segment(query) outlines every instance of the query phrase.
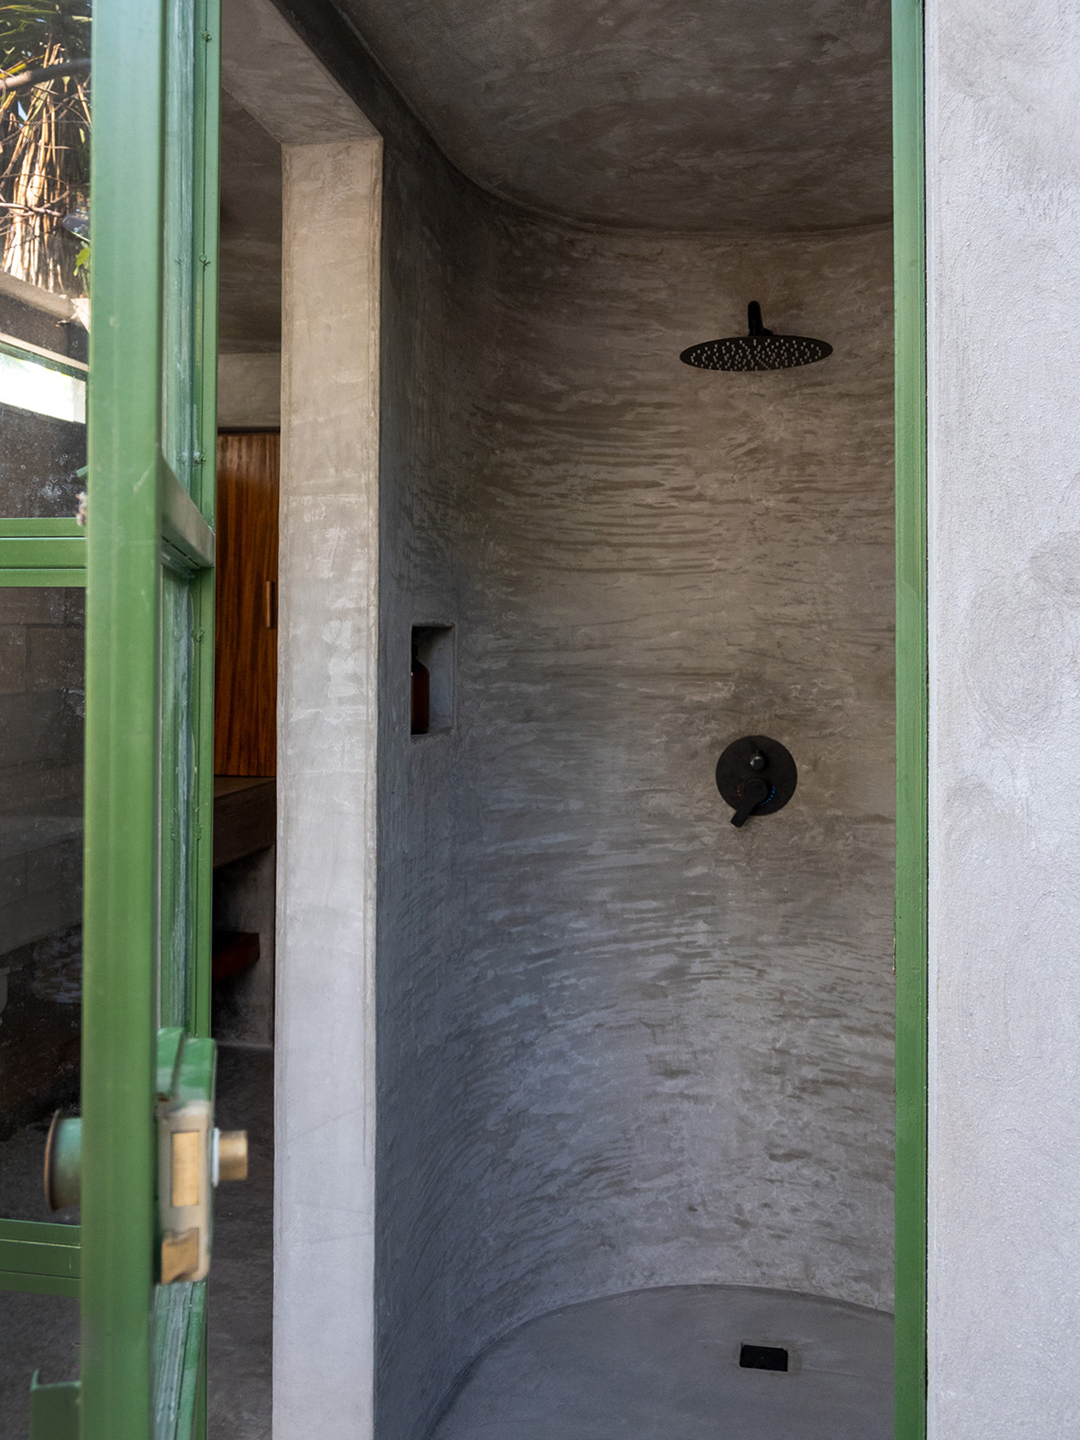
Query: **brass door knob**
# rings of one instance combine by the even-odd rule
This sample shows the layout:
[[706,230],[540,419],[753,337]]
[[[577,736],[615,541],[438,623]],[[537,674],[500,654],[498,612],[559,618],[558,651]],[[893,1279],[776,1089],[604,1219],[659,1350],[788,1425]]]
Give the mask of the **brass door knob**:
[[246,1131],[214,1131],[215,1182],[238,1181],[246,1179],[248,1175],[248,1144]]

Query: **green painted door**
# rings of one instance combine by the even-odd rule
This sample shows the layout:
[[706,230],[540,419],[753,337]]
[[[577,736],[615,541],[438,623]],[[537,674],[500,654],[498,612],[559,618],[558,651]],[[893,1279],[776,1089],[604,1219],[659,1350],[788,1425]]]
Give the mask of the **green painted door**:
[[[65,1376],[48,1355],[27,1407],[32,1440],[183,1440],[205,1433],[205,1332],[214,1059],[209,1024],[211,843],[218,57],[218,0],[27,0],[0,7],[0,151],[7,162],[0,177],[0,884],[0,1288],[32,1303],[78,1305],[78,1339]],[[38,1193],[49,1110],[82,1118],[80,1205],[43,1220]],[[66,1172],[54,1198],[74,1199]]]

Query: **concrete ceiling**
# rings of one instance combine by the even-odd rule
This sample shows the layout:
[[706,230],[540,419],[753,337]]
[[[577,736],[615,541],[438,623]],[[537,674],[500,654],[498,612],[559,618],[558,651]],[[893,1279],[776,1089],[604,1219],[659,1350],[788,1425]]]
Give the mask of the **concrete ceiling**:
[[221,97],[221,202],[219,312],[219,348],[222,353],[276,351],[281,347],[282,182],[280,145],[224,90]]
[[837,228],[885,221],[891,212],[889,0],[334,0],[450,159],[479,185],[537,210],[603,225],[750,236]]

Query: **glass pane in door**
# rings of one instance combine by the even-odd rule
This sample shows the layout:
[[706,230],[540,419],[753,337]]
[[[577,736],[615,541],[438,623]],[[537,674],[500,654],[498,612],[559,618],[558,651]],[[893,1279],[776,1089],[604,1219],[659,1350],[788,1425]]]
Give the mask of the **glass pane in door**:
[[67,0],[55,5],[7,5],[0,7],[0,65],[7,87],[0,97],[0,517],[74,517],[86,460],[87,345],[90,314],[89,278],[90,0]]
[[50,1216],[43,1199],[42,1168],[46,1131],[54,1109],[77,1113],[79,1098],[83,834],[84,592],[78,588],[0,588],[0,1217],[78,1220],[77,1211]]
[[79,1301],[72,1297],[0,1292],[0,1333],[3,1337],[3,1363],[0,1367],[0,1434],[7,1440],[29,1440],[30,1406],[30,1380],[35,1371],[39,1371],[41,1383],[48,1384],[66,1380],[79,1372]]
[[189,1026],[193,1008],[192,948],[194,941],[194,888],[192,841],[195,773],[193,694],[194,613],[190,579],[163,566],[162,593],[161,700],[162,704],[161,847],[161,951],[159,977],[159,1023],[163,1026]]
[[192,218],[194,213],[196,172],[194,150],[196,7],[190,0],[167,0],[167,57],[164,246],[165,258],[163,377],[163,425],[162,448],[166,460],[186,490],[193,494],[198,447],[195,396],[196,278],[193,267],[201,262],[192,254]]

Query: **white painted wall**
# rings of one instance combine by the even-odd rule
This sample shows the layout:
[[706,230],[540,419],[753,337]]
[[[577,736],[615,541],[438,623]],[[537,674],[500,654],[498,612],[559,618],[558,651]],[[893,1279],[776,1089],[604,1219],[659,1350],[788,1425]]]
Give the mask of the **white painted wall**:
[[1080,1370],[1075,1361],[1080,1322],[1080,836],[1075,773],[1080,739],[1080,7],[1055,0],[929,0],[927,39],[930,378],[931,818],[930,1433],[934,1440],[1047,1440],[1080,1434]]

